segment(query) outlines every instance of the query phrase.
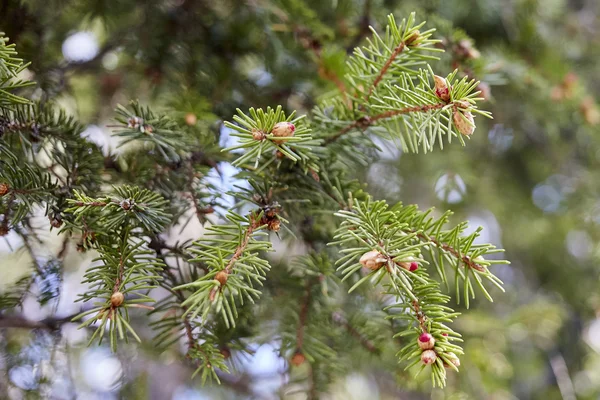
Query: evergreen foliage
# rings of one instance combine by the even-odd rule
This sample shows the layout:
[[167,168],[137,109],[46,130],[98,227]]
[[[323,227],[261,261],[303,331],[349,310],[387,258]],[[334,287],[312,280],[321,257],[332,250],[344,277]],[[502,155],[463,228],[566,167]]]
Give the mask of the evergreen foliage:
[[[301,62],[315,64],[325,89],[316,100],[302,104],[250,97],[256,88],[220,63],[235,64],[245,55],[244,43],[233,49],[213,43],[188,43],[149,50],[144,41],[128,61],[143,60],[148,80],[182,79],[192,88],[207,87],[207,99],[178,85],[177,97],[147,105],[142,87],[129,92],[144,99],[116,105],[110,124],[110,145],[88,137],[86,127],[66,110],[60,84],[70,68],[89,69],[117,48],[132,50],[126,34],[116,45],[109,41],[94,60],[55,67],[25,63],[7,38],[0,33],[0,237],[18,237],[32,261],[32,269],[0,296],[0,322],[18,316],[26,296],[37,295],[38,304],[58,304],[69,249],[91,254],[77,299],[78,312],[57,321],[24,322],[27,328],[55,331],[73,321],[87,334],[88,346],[109,345],[113,353],[127,352],[133,337],[138,348],[179,358],[193,367],[190,377],[205,383],[230,383],[243,359],[254,352],[254,344],[273,344],[290,375],[281,395],[300,390],[318,399],[351,369],[355,353],[386,366],[386,373],[414,388],[420,374],[430,374],[432,386],[442,388],[462,370],[460,360],[471,348],[461,329],[469,329],[471,318],[480,318],[475,300],[514,290],[495,274],[495,266],[505,264],[503,250],[481,240],[482,229],[455,219],[452,212],[379,199],[382,191],[367,186],[360,171],[374,164],[382,147],[433,159],[454,146],[465,152],[491,113],[480,107],[488,97],[478,76],[495,81],[486,64],[470,64],[471,71],[443,57],[471,59],[475,50],[469,36],[434,16],[444,36],[409,12],[400,19],[389,13],[383,27],[358,26],[347,48],[321,45],[334,40],[336,30],[321,21],[327,14],[305,6],[302,0],[272,2],[263,18],[277,20],[265,46],[272,52],[292,38],[303,46]],[[221,56],[205,61],[223,80],[250,90],[243,102],[194,69],[193,46],[211,46]],[[164,31],[133,27],[152,37],[170,34],[186,17],[173,11],[171,26]],[[58,253],[42,256],[48,231],[55,232],[63,243]],[[178,238],[191,225],[200,231],[192,240]],[[290,73],[305,74],[290,61]],[[58,82],[45,81],[51,73],[59,75]],[[340,8],[352,9],[350,1],[340,1]],[[223,121],[212,113],[232,115]],[[254,63],[251,53],[243,62]]]

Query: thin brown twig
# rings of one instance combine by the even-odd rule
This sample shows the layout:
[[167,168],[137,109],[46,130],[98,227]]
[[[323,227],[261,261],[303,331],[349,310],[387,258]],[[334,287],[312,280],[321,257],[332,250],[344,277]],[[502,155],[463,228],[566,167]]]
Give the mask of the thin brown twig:
[[342,136],[349,132],[353,129],[358,128],[365,129],[373,124],[377,121],[384,119],[391,118],[395,116],[417,112],[427,112],[445,107],[447,103],[439,103],[437,104],[428,104],[387,111],[371,117],[367,116],[363,116],[345,127],[340,131],[334,135],[327,138],[324,143],[326,145],[334,142]]
[[424,333],[428,332],[427,328],[426,327],[426,318],[423,312],[421,311],[420,306],[418,301],[414,300],[411,302],[416,316],[419,322],[419,326],[420,326],[422,332]]
[[306,289],[306,293],[301,308],[299,316],[299,320],[297,330],[297,351],[301,351],[303,345],[305,329],[304,329],[308,315],[309,308],[311,299],[311,291],[310,293],[311,282],[307,280],[305,291]]
[[[453,247],[447,244],[442,243],[432,236],[428,236],[420,232],[416,234],[418,238],[425,241],[433,243],[437,247],[444,250],[448,252],[458,259],[459,259],[467,266],[472,269],[482,272],[487,272],[487,269],[483,266],[477,263],[470,258],[466,255],[461,255],[459,251]],[[412,233],[416,233],[415,231],[409,231]]]
[[247,229],[244,235],[242,242],[236,249],[233,255],[229,261],[224,271],[228,274],[230,274],[234,266],[237,261],[241,256],[245,250],[248,245],[253,233],[255,229],[259,227],[260,222],[255,219],[252,215],[249,220],[249,224]]
[[401,42],[392,52],[390,56],[382,68],[370,87],[368,92],[365,98],[365,102],[367,102],[377,86],[381,81],[388,70],[398,55],[403,51],[405,47],[405,43]]
[[338,323],[346,329],[350,335],[357,339],[364,348],[370,352],[376,354],[380,353],[379,349],[367,338],[362,334],[343,317],[340,313],[337,312],[333,314],[333,318],[334,322]]

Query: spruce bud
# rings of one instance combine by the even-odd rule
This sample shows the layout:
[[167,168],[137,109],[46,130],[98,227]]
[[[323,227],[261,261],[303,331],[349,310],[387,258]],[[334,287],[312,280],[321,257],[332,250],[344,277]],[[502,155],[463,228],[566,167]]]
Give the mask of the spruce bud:
[[112,307],[119,307],[124,301],[124,294],[118,291],[112,294],[110,299]]
[[215,276],[215,278],[214,279],[218,281],[221,285],[221,286],[225,285],[228,279],[228,273],[224,271],[219,271]]
[[291,363],[295,366],[299,366],[303,364],[305,360],[305,356],[300,352],[296,352],[291,359]]
[[448,84],[446,79],[442,77],[435,75],[434,76],[435,92],[437,97],[446,102],[450,101],[450,88],[451,88]]
[[469,136],[473,134],[475,128],[474,119],[473,115],[468,110],[463,113],[459,111],[455,111],[453,116],[453,120],[454,124],[459,132],[465,136]]
[[[449,352],[444,354],[445,356],[451,364],[452,363],[456,368],[460,367],[460,360],[457,355],[451,352]],[[447,368],[451,367],[445,362],[444,362],[444,366]]]
[[387,260],[382,254],[375,250],[366,253],[362,255],[359,261],[364,267],[373,270],[377,270],[384,265]]
[[427,333],[423,333],[419,336],[418,341],[418,343],[419,347],[423,350],[430,350],[434,348],[435,344],[435,340],[433,336],[431,334]]
[[421,356],[421,360],[425,365],[429,365],[434,363],[437,359],[437,355],[435,351],[433,350],[426,350],[422,352]]
[[[295,129],[295,125],[289,122],[280,122],[276,124],[275,124],[271,132],[275,137],[291,137],[294,135]],[[284,141],[274,141],[279,144],[284,143],[286,142]]]

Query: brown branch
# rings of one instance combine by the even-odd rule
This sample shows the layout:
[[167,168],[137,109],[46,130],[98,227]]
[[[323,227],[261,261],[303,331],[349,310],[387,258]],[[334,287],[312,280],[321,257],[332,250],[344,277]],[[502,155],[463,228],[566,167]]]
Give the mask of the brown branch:
[[388,59],[380,71],[378,75],[371,86],[365,98],[365,102],[367,102],[378,84],[379,84],[397,56],[403,51],[405,47],[405,43],[401,42],[393,51]]
[[416,316],[419,322],[420,327],[422,332],[425,333],[429,331],[426,328],[426,323],[425,325],[426,318],[420,308],[419,302],[413,299],[412,304],[413,308]]
[[443,108],[448,104],[444,103],[439,103],[437,104],[428,104],[387,111],[371,117],[367,116],[364,116],[353,122],[334,135],[329,137],[324,141],[325,145],[332,143],[353,129],[358,128],[365,129],[372,125],[377,121],[384,119],[391,118],[395,116],[417,112],[427,112]]
[[480,272],[487,272],[487,269],[483,266],[473,261],[469,256],[465,255],[461,255],[459,251],[453,247],[447,244],[442,243],[432,236],[428,236],[422,233],[411,230],[407,232],[413,233],[417,233],[417,237],[425,241],[430,242],[434,244],[439,248],[451,254],[458,259],[459,259],[467,266],[472,269],[476,270]]
[[233,255],[229,261],[224,271],[228,274],[230,274],[234,266],[237,261],[241,256],[245,250],[248,245],[254,231],[254,230],[260,226],[260,222],[256,220],[252,215],[249,220],[249,224],[241,244],[237,247]]
[[301,351],[303,345],[304,339],[304,335],[305,331],[304,327],[306,323],[307,318],[311,299],[311,294],[310,290],[311,286],[311,282],[307,280],[306,287],[306,293],[302,305],[299,316],[299,321],[297,329],[297,351]]
[[78,207],[90,206],[91,207],[102,207],[107,205],[109,203],[98,201],[86,202],[82,202],[81,201],[77,202],[74,202],[73,204]]
[[367,338],[362,334],[353,326],[339,313],[335,312],[333,315],[333,321],[343,326],[347,330],[350,335],[357,339],[364,348],[370,352],[374,354],[379,354],[380,352],[378,348]]
[[59,318],[53,317],[46,318],[38,321],[30,320],[21,315],[11,315],[9,316],[0,314],[0,329],[10,328],[23,329],[39,329],[51,331],[59,330],[63,324],[70,322],[73,317],[77,315],[77,314]]

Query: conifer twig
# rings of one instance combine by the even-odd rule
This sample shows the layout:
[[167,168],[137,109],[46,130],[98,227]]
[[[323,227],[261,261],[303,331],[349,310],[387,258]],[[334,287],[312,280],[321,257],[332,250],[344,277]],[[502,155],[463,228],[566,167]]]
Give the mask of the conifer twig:
[[384,65],[379,72],[377,76],[370,87],[368,92],[365,98],[365,102],[369,102],[368,101],[371,95],[377,86],[381,81],[389,68],[397,57],[403,51],[405,47],[405,43],[401,42],[398,46],[396,46],[388,59]]
[[426,104],[394,110],[384,112],[371,117],[367,116],[363,116],[341,130],[336,134],[325,139],[325,145],[332,143],[353,129],[358,128],[365,129],[372,125],[376,122],[383,119],[391,118],[395,116],[417,112],[427,112],[445,107],[448,104],[442,103],[437,104]]

